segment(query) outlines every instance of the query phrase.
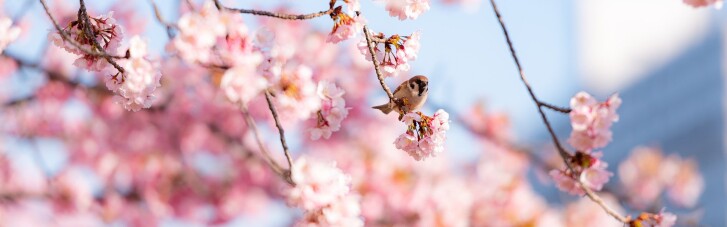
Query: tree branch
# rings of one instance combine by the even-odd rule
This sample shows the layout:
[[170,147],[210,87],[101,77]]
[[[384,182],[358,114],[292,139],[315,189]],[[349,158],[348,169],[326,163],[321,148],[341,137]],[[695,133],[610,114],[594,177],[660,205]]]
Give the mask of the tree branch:
[[[282,147],[286,158],[288,163],[288,169],[286,177],[291,178],[292,183],[292,160],[287,144],[284,134],[284,130],[280,123],[277,111],[273,103],[272,103],[270,91],[266,89],[265,92],[265,97],[269,108],[271,112],[275,122],[275,124],[278,129],[279,134]],[[293,185],[295,184],[293,181]]]
[[171,39],[173,36],[172,29],[174,29],[178,27],[173,23],[168,22],[164,20],[159,9],[155,3],[154,0],[148,0],[152,7],[154,12],[155,17],[159,23],[166,27],[166,31],[169,38]]
[[[542,108],[544,106],[551,108],[552,106],[545,104],[539,100],[536,96],[525,75],[515,51],[507,29],[506,28],[501,15],[494,0],[490,0],[494,12],[502,29],[512,56],[519,72],[520,78],[525,86],[539,113],[560,155],[569,170],[573,171],[573,168],[568,160],[570,155],[562,146],[555,133]],[[629,223],[629,219],[621,215],[616,212],[603,202],[603,200],[591,190],[583,184],[579,177],[578,179],[574,179],[577,183],[579,187],[583,189],[588,197],[594,202],[598,204],[604,211],[622,223]]]
[[290,170],[284,170],[272,157],[266,146],[264,144],[261,138],[259,131],[246,106],[242,106],[241,109],[246,122],[249,128],[253,133],[260,150],[270,166],[272,170],[284,179],[287,183],[291,185],[295,185],[295,183],[293,182],[290,174],[285,173]]
[[392,93],[389,88],[385,83],[384,80],[383,75],[380,70],[380,68],[375,52],[374,47],[374,43],[367,25],[363,25],[363,32],[366,39],[369,52],[371,56],[374,67],[374,69],[381,86],[386,93],[390,100],[394,101],[395,99]]
[[570,113],[572,109],[564,107],[560,107],[547,103],[540,101],[538,101],[538,105],[544,107],[548,108],[552,110],[566,114]]
[[214,0],[215,5],[218,10],[222,10],[235,11],[244,14],[250,14],[260,16],[264,16],[282,19],[289,20],[304,20],[311,19],[325,15],[329,15],[335,10],[331,7],[330,9],[314,13],[306,14],[291,14],[277,13],[259,10],[242,9],[234,8],[227,7],[222,5],[218,0]]

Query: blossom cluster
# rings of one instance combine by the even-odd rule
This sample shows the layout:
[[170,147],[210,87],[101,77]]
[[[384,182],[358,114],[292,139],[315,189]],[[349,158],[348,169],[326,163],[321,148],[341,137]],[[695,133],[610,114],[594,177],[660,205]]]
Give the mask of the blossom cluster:
[[618,121],[619,116],[616,112],[622,101],[617,94],[612,95],[607,101],[599,103],[596,99],[586,92],[578,92],[570,101],[571,110],[570,114],[572,130],[570,137],[568,141],[573,147],[581,151],[587,151],[604,147],[612,138],[612,133],[610,130],[612,123]]
[[[113,16],[113,12],[110,12],[106,15],[101,15],[97,17],[93,17],[89,16],[88,21],[89,21],[88,28],[93,34],[89,34],[85,31],[83,19],[79,18],[69,23],[63,30],[67,36],[82,48],[77,48],[74,44],[64,39],[60,33],[54,30],[49,33],[49,39],[57,46],[62,48],[71,53],[82,56],[75,60],[74,65],[88,70],[100,72],[109,67],[109,63],[100,56],[89,53],[83,50],[99,52],[111,54],[116,54],[123,38],[123,32]],[[98,43],[100,49],[97,48],[96,43]]]
[[[384,51],[380,50],[377,42],[374,42],[374,49],[377,60],[379,61],[382,68],[382,72],[387,76],[396,76],[401,72],[406,72],[410,70],[409,60],[410,61],[416,60],[420,46],[420,32],[416,31],[409,36],[405,36],[393,35],[383,41]],[[358,45],[359,50],[365,57],[369,61],[373,61],[366,40],[362,40]],[[384,34],[376,34],[373,38],[384,39]]]
[[122,59],[117,62],[125,69],[123,73],[112,74],[108,74],[105,79],[107,88],[117,94],[117,102],[121,103],[127,110],[138,111],[142,108],[149,108],[155,96],[154,92],[160,85],[161,73],[158,68],[154,63],[147,59],[147,44],[139,36],[135,36],[130,39],[128,52],[129,54],[129,59]]
[[12,42],[16,40],[19,36],[21,31],[19,27],[13,26],[13,21],[9,18],[0,16],[0,53],[2,53],[7,46]]
[[317,91],[318,96],[321,100],[321,109],[317,112],[316,119],[317,119],[316,124],[310,131],[312,140],[317,140],[322,137],[326,139],[330,138],[332,132],[340,130],[341,123],[348,114],[348,109],[345,105],[345,101],[342,97],[345,91],[338,87],[333,83],[326,81],[319,81]]
[[384,0],[386,5],[386,10],[388,11],[390,16],[398,18],[399,20],[412,19],[412,20],[416,19],[423,13],[430,9],[429,0]]
[[409,113],[405,115],[402,120],[407,126],[407,131],[399,136],[395,141],[396,148],[406,152],[417,161],[425,159],[428,157],[434,157],[443,151],[446,138],[446,133],[449,129],[449,114],[443,110],[440,109],[431,117],[422,114],[421,112]]
[[[354,38],[361,30],[363,26],[364,21],[363,17],[359,15],[351,16],[349,14],[343,13],[339,5],[330,15],[334,23],[332,30],[327,38],[327,42],[336,43],[350,38]],[[361,6],[356,7],[353,3],[348,3],[350,9],[357,8]]]
[[290,206],[302,208],[306,213],[296,226],[363,226],[363,222],[360,218],[360,212],[359,199],[356,194],[351,193],[350,184],[351,179],[336,167],[336,163],[325,163],[314,160],[310,160],[305,157],[301,157],[296,160],[291,171],[292,179],[296,185],[286,190],[287,201]]
[[550,171],[550,175],[553,179],[560,190],[575,195],[584,195],[585,191],[581,186],[598,191],[608,182],[613,173],[609,172],[607,169],[608,164],[600,159],[603,153],[599,152],[583,152],[579,151],[568,160],[572,168],[565,168],[565,170],[556,169]]
[[619,165],[618,171],[619,177],[626,191],[629,195],[629,202],[635,207],[643,209],[651,205],[665,192],[672,203],[682,207],[691,208],[695,206],[705,186],[704,180],[698,169],[694,160],[681,158],[677,155],[671,155],[665,158],[659,149],[651,147],[638,147],[633,150],[631,155]]

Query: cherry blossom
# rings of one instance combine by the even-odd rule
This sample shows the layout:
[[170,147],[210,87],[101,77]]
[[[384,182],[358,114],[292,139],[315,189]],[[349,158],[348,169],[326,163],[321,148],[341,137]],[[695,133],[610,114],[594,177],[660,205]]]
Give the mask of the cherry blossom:
[[[409,61],[416,59],[420,46],[419,40],[420,38],[420,32],[416,31],[409,36],[404,36],[394,35],[385,39],[384,45],[384,52],[381,52],[376,43],[374,43],[374,50],[383,72],[387,76],[396,76],[401,72],[407,72],[410,68]],[[363,40],[358,44],[359,52],[365,56],[366,60],[371,61],[371,55],[365,40]],[[384,39],[383,34],[373,35],[379,39]]]
[[332,132],[338,131],[344,118],[346,118],[348,114],[348,108],[345,107],[345,101],[342,97],[345,92],[334,84],[326,81],[319,81],[318,86],[317,93],[321,100],[321,108],[316,115],[317,119],[315,127],[311,129],[311,139],[316,140],[322,137],[326,139],[330,138]]
[[[121,28],[113,17],[113,12],[109,12],[107,15],[103,15],[96,17],[89,16],[90,30],[94,31],[95,37],[89,38],[90,34],[86,34],[82,26],[82,22],[78,20],[71,22],[67,27],[63,28],[64,33],[68,35],[70,39],[74,41],[86,50],[95,51],[102,51],[109,54],[116,54],[123,38],[123,33]],[[101,71],[109,66],[108,62],[101,57],[87,53],[65,40],[63,38],[58,31],[53,30],[49,34],[49,38],[55,45],[64,49],[69,52],[78,55],[82,56],[74,61],[74,65],[80,68],[84,68],[90,71]],[[100,50],[96,48],[94,42],[98,43]]]
[[333,28],[326,41],[328,42],[335,43],[355,37],[359,31],[363,28],[362,24],[366,21],[360,16],[350,16],[346,13],[342,13],[339,6],[331,15],[334,22]]
[[190,12],[183,15],[179,20],[177,24],[180,32],[169,44],[167,48],[178,53],[184,60],[193,63],[209,63],[211,55],[211,49],[216,43],[218,38],[224,36],[227,32],[224,20],[226,14],[218,12],[211,0],[205,2],[199,12]]
[[314,210],[322,208],[337,201],[341,197],[349,193],[350,189],[350,177],[346,176],[341,170],[337,168],[335,162],[331,163],[325,163],[314,160],[309,160],[305,157],[300,157],[295,162],[291,171],[292,178],[296,185],[285,192],[289,206],[301,207],[305,210]]
[[402,149],[417,161],[436,156],[444,150],[443,146],[446,139],[446,133],[449,129],[449,114],[442,109],[436,111],[432,117],[426,116],[420,113],[409,113],[404,116],[403,120],[408,128],[406,132],[398,137],[394,143],[397,149]]
[[398,18],[399,20],[412,19],[416,19],[423,13],[430,9],[429,0],[385,0],[386,8],[390,16]]
[[571,124],[573,130],[568,141],[573,147],[579,150],[584,151],[601,148],[611,141],[612,133],[610,130],[612,123],[618,121],[619,117],[615,110],[621,105],[621,100],[617,94],[612,95],[608,100],[602,103],[598,103],[591,95],[585,92],[579,92],[571,99],[570,104],[572,111],[570,112]]
[[587,187],[592,190],[599,191],[609,180],[613,174],[607,170],[607,163],[599,159],[602,155],[602,153],[598,152],[589,153],[577,152],[575,156],[571,157],[570,161],[573,167],[573,169],[558,170],[560,169],[551,170],[549,173],[555,182],[557,187],[562,191],[575,195],[584,195],[585,191],[580,186],[577,181],[580,181],[584,187]]
[[113,74],[106,77],[106,84],[109,89],[116,92],[119,95],[117,101],[121,103],[127,110],[138,111],[142,108],[149,108],[154,98],[154,92],[160,85],[161,73],[153,63],[146,59],[147,51],[146,43],[138,36],[135,36],[130,39],[130,46],[129,50],[130,56],[128,60],[121,60],[119,62],[125,70],[124,73]]
[[20,35],[21,30],[17,27],[12,25],[12,20],[9,18],[0,16],[0,53],[2,53],[7,46],[12,42],[16,40]]
[[634,206],[640,208],[645,208],[656,202],[663,192],[667,192],[668,197],[674,204],[685,207],[693,207],[704,189],[704,180],[692,160],[685,160],[675,155],[664,157],[660,149],[649,147],[638,147],[633,150],[631,155],[619,165],[619,176],[624,187],[623,187],[629,194],[629,202]]
[[299,65],[284,71],[275,86],[279,94],[276,98],[277,105],[283,114],[292,119],[296,119],[300,120],[307,119],[321,107],[321,101],[316,92],[316,85],[313,79],[313,73],[310,67],[303,65]]

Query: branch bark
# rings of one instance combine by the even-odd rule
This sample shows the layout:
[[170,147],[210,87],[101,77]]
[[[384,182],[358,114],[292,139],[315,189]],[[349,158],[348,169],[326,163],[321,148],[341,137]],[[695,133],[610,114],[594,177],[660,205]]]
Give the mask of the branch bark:
[[244,14],[250,14],[259,16],[263,16],[276,18],[288,20],[304,20],[311,19],[326,15],[330,15],[334,10],[333,8],[326,10],[308,14],[291,14],[277,13],[259,10],[243,9],[234,8],[223,6],[218,0],[214,0],[215,5],[218,10],[225,10],[238,12]]

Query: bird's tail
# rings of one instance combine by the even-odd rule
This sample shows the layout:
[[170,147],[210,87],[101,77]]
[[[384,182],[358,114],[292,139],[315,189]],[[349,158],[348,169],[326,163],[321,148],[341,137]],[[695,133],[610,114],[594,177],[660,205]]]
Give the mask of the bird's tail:
[[385,114],[389,114],[393,109],[391,104],[390,106],[390,103],[386,103],[386,104],[375,106],[374,106],[371,108],[377,109],[381,111]]

